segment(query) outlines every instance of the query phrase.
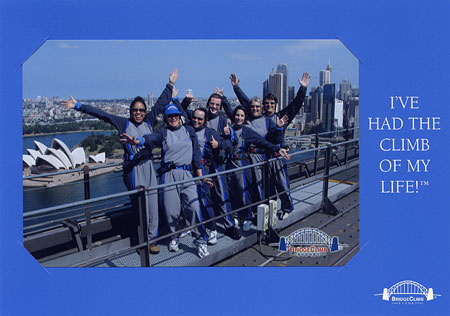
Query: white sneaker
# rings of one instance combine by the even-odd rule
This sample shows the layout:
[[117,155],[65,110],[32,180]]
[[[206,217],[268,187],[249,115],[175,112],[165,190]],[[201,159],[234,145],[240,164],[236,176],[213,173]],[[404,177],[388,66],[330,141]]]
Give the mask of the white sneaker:
[[171,241],[168,246],[168,250],[171,252],[177,252],[179,250],[178,241],[175,239],[171,240]]
[[186,231],[180,234],[179,238],[183,238],[189,235],[191,232],[189,229],[188,231]]
[[250,231],[251,225],[251,221],[245,220],[243,224],[243,228],[242,226],[243,231],[247,232]]
[[283,220],[288,218],[290,214],[289,212],[284,212],[283,216],[282,217]]
[[239,220],[236,218],[234,218],[235,227],[236,226],[240,225],[239,224]]
[[207,232],[208,236],[208,242],[206,242],[210,245],[216,245],[217,243],[217,231],[215,230],[211,231],[209,231]]
[[209,255],[208,249],[207,248],[207,244],[202,240],[196,240],[195,243],[197,245],[198,255],[201,258],[203,258]]

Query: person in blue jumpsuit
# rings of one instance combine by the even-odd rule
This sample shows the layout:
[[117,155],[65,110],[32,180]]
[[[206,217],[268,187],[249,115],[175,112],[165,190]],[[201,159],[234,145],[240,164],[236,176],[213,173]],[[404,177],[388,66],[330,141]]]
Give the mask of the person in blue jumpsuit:
[[[300,85],[299,91],[293,101],[280,111],[276,112],[278,99],[272,94],[265,95],[263,100],[264,110],[264,117],[271,120],[276,124],[280,119],[284,122],[283,139],[285,130],[295,117],[304,103],[308,84],[311,76],[306,71],[301,78],[298,78]],[[290,192],[289,178],[286,171],[286,163],[280,159],[270,163],[270,167],[269,171],[270,177],[270,182],[274,184],[270,189],[270,196],[274,196],[278,192],[281,203],[281,207],[278,213],[279,220],[284,219],[293,211],[293,204]],[[240,102],[249,113],[250,111],[255,118],[261,117],[261,113],[255,112],[252,107],[254,99],[250,100],[241,89],[239,85],[240,81],[236,76],[233,72],[230,77],[233,88]],[[285,147],[284,138],[280,146]]]
[[[232,127],[228,126],[224,127],[224,134],[229,137],[233,144],[233,148],[229,151],[226,165],[226,169],[229,170],[241,167],[248,166],[251,162],[249,154],[252,150],[257,149],[264,153],[277,153],[286,159],[291,159],[287,151],[279,146],[272,143],[273,142],[281,141],[279,133],[271,134],[268,139],[261,136],[246,124],[246,115],[245,110],[242,106],[238,106],[233,110],[234,123]],[[247,169],[232,173],[229,179],[229,185],[233,210],[241,208],[244,206],[261,199],[252,200],[251,191],[253,181],[252,173]],[[239,216],[243,223],[243,231],[249,231],[251,226],[251,221],[252,217],[251,210],[247,208],[239,212]]]
[[[165,119],[167,127],[152,134],[148,134],[138,137],[132,137],[124,133],[121,136],[121,140],[138,147],[146,147],[153,148],[154,146],[161,147],[162,157],[161,165],[162,171],[161,184],[165,184],[192,179],[191,171],[195,170],[196,176],[202,176],[202,167],[201,154],[199,148],[197,136],[192,126],[181,124],[181,113],[177,105],[171,103],[166,106],[165,111]],[[188,226],[195,225],[200,223],[200,206],[196,183],[193,181],[182,184],[163,188],[163,197],[164,213],[170,232],[175,233],[179,228],[181,210]],[[192,229],[199,257],[202,258],[209,255],[205,239],[206,234],[202,224]],[[169,251],[175,252],[179,250],[179,240],[177,235],[174,235],[168,246]],[[203,181],[212,186],[210,178]],[[173,99],[174,103],[178,103],[178,99]]]
[[[202,170],[204,175],[223,171],[221,167],[222,158],[219,153],[222,151],[228,151],[232,145],[228,137],[224,138],[218,132],[211,128],[204,126],[207,115],[207,110],[203,108],[197,108],[191,115],[192,120],[191,123],[195,130],[198,138],[202,159]],[[228,213],[232,211],[228,190],[228,185],[226,175],[220,175],[212,179],[214,185],[211,187],[202,182],[200,187],[199,194],[201,198],[201,203],[202,209],[210,218],[221,215],[227,215],[219,221],[224,224],[225,234],[231,238],[237,240],[241,237],[239,231],[235,226],[234,217]],[[208,244],[215,244],[217,241],[217,234],[215,222],[212,221],[208,238]]]
[[[170,102],[172,95],[173,86],[178,77],[178,72],[176,68],[174,71],[169,74],[169,82],[155,104],[151,111],[147,113],[147,109],[146,104],[143,98],[137,97],[131,102],[129,118],[122,117],[110,114],[89,105],[78,102],[71,96],[71,99],[62,101],[62,105],[70,109],[74,109],[93,116],[102,120],[112,125],[117,129],[119,133],[126,133],[135,137],[142,136],[153,132],[153,127],[156,123],[156,117],[163,112],[166,104]],[[156,176],[152,160],[152,148],[140,147],[128,144],[124,144],[123,167],[123,180],[128,190],[133,190],[139,185],[149,187],[157,185]],[[158,217],[158,201],[157,192],[146,191],[146,210],[148,222],[148,237],[150,241],[157,236],[159,218]],[[159,253],[159,249],[155,243],[150,243],[149,249],[151,254],[155,254]],[[136,199],[131,197],[132,205],[136,207]]]

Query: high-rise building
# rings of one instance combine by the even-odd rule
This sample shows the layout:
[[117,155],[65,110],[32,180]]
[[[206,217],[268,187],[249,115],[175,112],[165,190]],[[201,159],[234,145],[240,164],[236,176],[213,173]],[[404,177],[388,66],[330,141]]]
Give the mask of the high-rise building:
[[320,86],[324,86],[325,84],[329,84],[330,82],[330,71],[326,70],[321,70],[320,73],[320,79],[319,77]]
[[150,110],[153,106],[153,95],[151,91],[149,94],[148,92],[147,99],[147,105]]
[[310,94],[311,98],[310,105],[311,121],[316,122],[320,119],[321,121],[322,117],[322,116],[323,109],[322,111],[323,103],[323,88],[319,86],[319,87],[312,86]]
[[333,83],[323,85],[323,113],[321,113],[322,121],[322,126],[324,131],[332,131],[334,123],[335,101],[335,84]]
[[266,79],[263,83],[263,97],[267,95],[268,93],[269,95],[269,79]]
[[269,76],[269,92],[273,94],[278,100],[278,108],[275,110],[278,111],[282,109],[281,105],[284,104],[284,91],[283,89],[284,85],[283,78],[283,74],[279,73],[275,73],[274,69],[272,72]]
[[338,99],[346,101],[344,100],[346,100],[352,96],[351,85],[349,80],[347,79],[343,79],[339,86],[340,86],[338,95]]
[[289,104],[294,100],[295,96],[295,87],[293,86],[289,86],[288,89],[288,100],[287,104]]
[[277,71],[275,72],[283,74],[283,100],[278,102],[281,108],[282,109],[286,107],[288,102],[288,66],[286,63],[282,63],[277,66]]

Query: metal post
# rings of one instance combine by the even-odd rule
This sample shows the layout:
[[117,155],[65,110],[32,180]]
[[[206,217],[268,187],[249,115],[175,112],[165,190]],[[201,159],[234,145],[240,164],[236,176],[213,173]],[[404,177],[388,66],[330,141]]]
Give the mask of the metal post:
[[264,196],[263,197],[264,200],[267,200],[267,204],[269,199],[270,193],[269,174],[269,162],[267,161],[265,161],[262,167],[262,176],[263,192]]
[[[345,149],[344,164],[347,164],[348,154],[348,143],[345,144]],[[348,141],[349,137],[349,130],[348,126],[347,126],[344,139],[346,140],[344,141]]]
[[[92,249],[92,233],[91,218],[91,214],[89,205],[86,205],[85,209],[86,227],[87,244],[87,248],[90,252]],[[89,166],[84,166],[83,170],[84,176],[84,190],[85,200],[91,199],[90,198],[90,183],[89,170],[90,172]]]
[[[316,150],[314,154],[314,175],[318,174],[317,173],[317,166],[318,154],[318,150]],[[317,149],[319,146],[319,139],[318,132],[316,129],[315,142],[315,148]]]
[[330,165],[331,149],[331,145],[328,145],[326,149],[324,167],[323,189],[322,194],[322,208],[326,207],[325,206],[325,199],[328,198],[328,191],[329,173]]
[[138,216],[139,220],[137,230],[138,228],[138,239],[139,244],[145,243],[144,249],[140,248],[139,250],[141,265],[143,267],[150,267],[150,258],[148,238],[147,216],[146,211],[146,199],[145,195],[146,191],[145,190],[146,188],[142,186],[138,186],[137,189],[141,191],[137,195]]
[[332,149],[331,145],[328,145],[326,150],[324,172],[323,184],[322,199],[322,212],[326,213],[327,214],[334,215],[338,214],[338,210],[336,208],[329,199],[328,196],[329,173],[329,172],[331,161],[332,153]]

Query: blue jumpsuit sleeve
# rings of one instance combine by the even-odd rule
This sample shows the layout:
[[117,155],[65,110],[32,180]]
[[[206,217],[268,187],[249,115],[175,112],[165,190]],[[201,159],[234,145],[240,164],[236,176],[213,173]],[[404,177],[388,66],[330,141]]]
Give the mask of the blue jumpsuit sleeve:
[[279,151],[280,147],[271,143],[250,128],[244,126],[242,131],[244,134],[244,141],[248,144],[253,144],[259,148],[261,148],[271,153],[273,153]]
[[240,103],[244,108],[247,113],[250,113],[250,100],[247,96],[242,90],[239,86],[233,86],[233,89]]
[[199,148],[198,139],[196,134],[192,126],[185,125],[185,127],[188,132],[190,136],[192,141],[193,151],[192,163],[195,170],[198,169],[202,169],[201,153]]
[[295,117],[301,108],[303,106],[306,94],[307,88],[307,87],[300,86],[300,88],[296,96],[292,102],[286,107],[282,110],[278,112],[278,117],[283,117],[284,115],[288,115],[288,121],[286,125],[285,126],[289,125]]
[[151,146],[157,147],[161,147],[164,140],[164,137],[161,129],[156,132],[151,134],[147,134],[141,137],[139,137],[140,141],[141,141],[143,137],[144,141],[144,143],[141,142],[141,146],[144,145],[147,147],[154,148]]
[[181,114],[185,119],[185,124],[190,124],[192,119],[192,113],[188,113],[188,112],[192,112],[188,110],[183,108],[183,107],[182,103],[181,105],[178,98],[174,98],[173,100],[172,98],[173,104],[175,104],[181,113]]
[[166,84],[165,88],[157,100],[153,107],[146,115],[145,120],[150,122],[153,127],[156,124],[157,120],[157,116],[162,113],[164,113],[165,107],[166,105],[170,103],[172,97],[172,93],[173,87],[171,84]]
[[121,133],[125,132],[127,126],[129,122],[130,121],[126,118],[110,114],[100,109],[84,104],[80,105],[79,103],[76,104],[79,105],[74,108],[78,110],[95,117],[112,125]]
[[218,141],[219,146],[216,150],[220,151],[221,150],[227,150],[231,148],[232,146],[232,144],[230,140],[226,138],[223,138],[216,130],[212,130],[211,128],[211,134],[214,138],[217,142]]
[[278,127],[276,123],[273,122],[273,120],[266,118],[266,122],[268,125],[268,132],[266,136],[267,140],[274,144],[279,144],[283,142],[284,138],[284,128],[282,127]]
[[224,96],[222,96],[222,101],[221,103],[225,113],[227,117],[231,120],[233,120],[233,110],[230,103],[229,103],[228,99]]

